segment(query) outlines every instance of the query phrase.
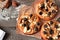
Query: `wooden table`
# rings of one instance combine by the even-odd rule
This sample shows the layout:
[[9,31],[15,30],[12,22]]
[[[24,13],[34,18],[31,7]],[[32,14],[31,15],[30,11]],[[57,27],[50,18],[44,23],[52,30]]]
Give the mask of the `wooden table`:
[[[6,33],[6,34],[3,40],[39,40],[39,39],[31,37],[29,37],[21,35],[16,34],[16,26],[6,26],[6,28],[3,24],[3,26],[0,26],[0,28],[4,30]],[[24,4],[29,5],[35,0],[19,0],[21,4]],[[57,5],[60,7],[60,0],[55,0]],[[14,23],[16,24],[16,20]],[[8,25],[8,24],[7,23],[7,25]]]

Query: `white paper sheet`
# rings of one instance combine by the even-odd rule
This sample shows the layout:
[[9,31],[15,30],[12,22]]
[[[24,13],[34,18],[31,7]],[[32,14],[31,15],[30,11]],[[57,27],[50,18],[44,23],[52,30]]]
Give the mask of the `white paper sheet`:
[[4,31],[0,29],[0,40],[3,40],[3,38],[5,34],[5,32]]

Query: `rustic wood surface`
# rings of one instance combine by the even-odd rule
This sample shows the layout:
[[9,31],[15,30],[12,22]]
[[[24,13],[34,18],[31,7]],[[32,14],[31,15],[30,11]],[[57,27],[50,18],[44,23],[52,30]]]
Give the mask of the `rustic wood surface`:
[[[3,26],[5,25],[1,26],[0,27],[0,28],[4,30],[6,33],[6,34],[3,40],[41,40],[36,38],[30,36],[30,37],[25,36],[18,34],[16,34],[16,26],[8,27],[9,26],[5,27]],[[31,5],[34,0],[19,0],[21,4]],[[55,0],[57,5],[58,5],[59,8],[60,6],[60,0]],[[59,14],[60,14],[60,9],[58,13]],[[13,22],[16,23],[16,22],[17,21]],[[55,16],[55,18],[56,18],[56,17]],[[8,25],[8,24],[7,23],[7,25]],[[60,16],[60,15],[59,15],[59,16]]]

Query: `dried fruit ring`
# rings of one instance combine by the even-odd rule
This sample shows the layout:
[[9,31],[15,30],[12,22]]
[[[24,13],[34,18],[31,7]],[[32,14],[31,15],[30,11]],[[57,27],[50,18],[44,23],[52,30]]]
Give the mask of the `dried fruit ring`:
[[60,23],[56,21],[49,21],[45,23],[44,23],[41,29],[41,33],[40,31],[41,36],[43,39],[44,40],[59,40],[60,38]]
[[[32,11],[31,6],[29,9],[25,10],[25,12],[21,15],[19,15],[17,23],[18,25],[18,27],[23,33],[28,34],[33,34],[39,31],[40,29],[41,23],[40,19],[37,15],[32,12],[33,10]],[[26,8],[28,8],[27,6]]]
[[36,14],[41,18],[45,20],[49,20],[53,18],[54,18],[54,17],[57,13],[58,12],[58,8],[56,4],[55,5],[55,1],[51,0],[36,0],[33,4],[34,9]]
[[0,0],[0,8],[8,8],[11,4],[11,0]]

